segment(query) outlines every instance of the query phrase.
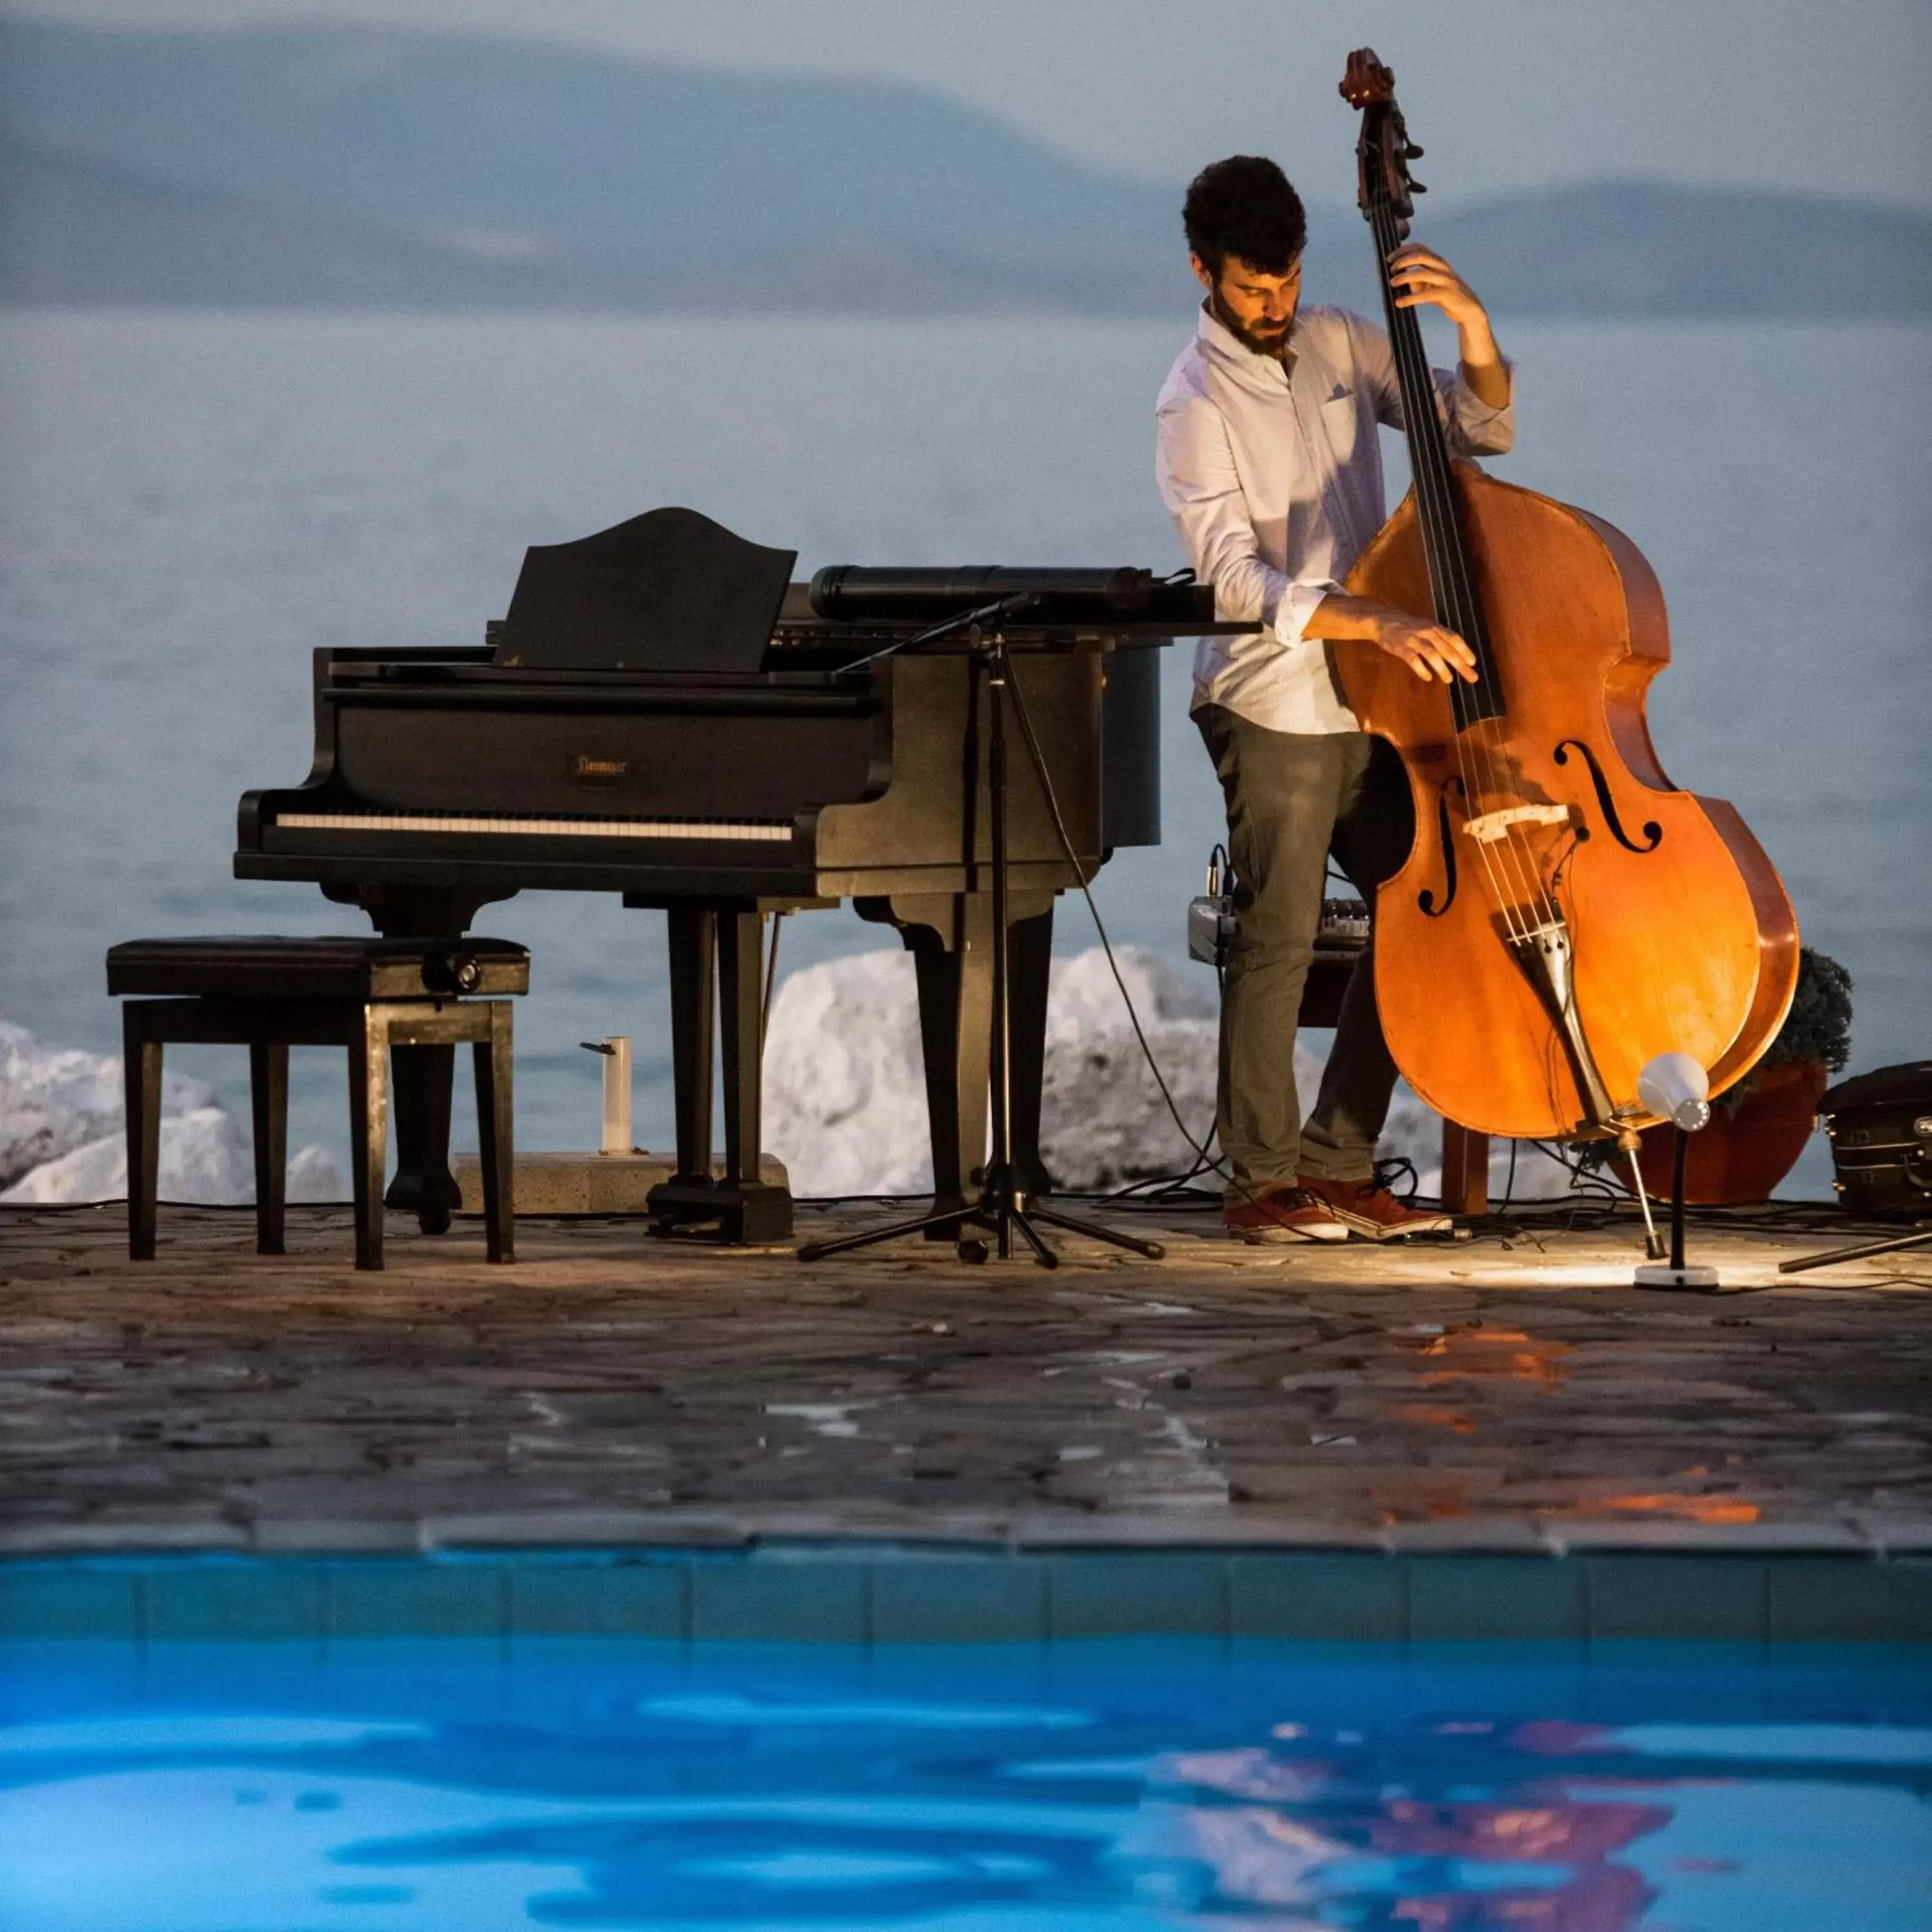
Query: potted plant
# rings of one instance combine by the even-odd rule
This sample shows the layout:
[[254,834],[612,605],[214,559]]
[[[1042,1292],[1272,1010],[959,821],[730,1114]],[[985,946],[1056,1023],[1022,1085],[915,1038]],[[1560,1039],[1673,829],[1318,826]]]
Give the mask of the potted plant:
[[[1832,1073],[1842,1070],[1849,1058],[1852,979],[1846,968],[1826,955],[1803,947],[1796,986],[1790,1012],[1770,1047],[1746,1076],[1713,1100],[1710,1124],[1690,1138],[1686,1160],[1685,1198],[1696,1204],[1730,1204],[1766,1199],[1797,1161],[1814,1126],[1817,1106]],[[1643,1131],[1638,1164],[1646,1186],[1654,1195],[1668,1195],[1672,1184],[1672,1130],[1659,1126]]]

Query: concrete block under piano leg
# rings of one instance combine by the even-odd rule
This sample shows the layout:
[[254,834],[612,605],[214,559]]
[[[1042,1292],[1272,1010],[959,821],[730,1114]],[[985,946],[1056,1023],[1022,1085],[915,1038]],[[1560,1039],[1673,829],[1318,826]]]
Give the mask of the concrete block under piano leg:
[[[640,1150],[622,1155],[591,1152],[518,1153],[514,1163],[514,1205],[518,1214],[536,1216],[577,1214],[646,1214],[650,1191],[670,1178],[676,1169],[675,1156]],[[483,1211],[479,1156],[467,1153],[452,1156],[452,1166],[461,1192],[458,1213],[476,1216]],[[784,1163],[764,1153],[759,1160],[759,1180],[769,1185],[785,1187],[789,1180]],[[723,1156],[713,1156],[712,1172],[722,1174]]]

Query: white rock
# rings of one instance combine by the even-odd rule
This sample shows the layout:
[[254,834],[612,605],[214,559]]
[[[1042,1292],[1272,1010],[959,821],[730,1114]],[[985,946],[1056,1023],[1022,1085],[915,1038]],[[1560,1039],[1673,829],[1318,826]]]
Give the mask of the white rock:
[[[1190,1139],[1204,1145],[1214,1125],[1218,1046],[1217,1001],[1206,971],[1186,974],[1145,946],[1116,948],[1119,984],[1100,947],[1056,963],[1052,980],[1042,1108],[1041,1152],[1046,1166],[1062,1187],[1106,1190],[1138,1179],[1186,1172],[1197,1160]],[[1186,1133],[1177,1124],[1137,1040],[1120,991],[1124,983]]]
[[[1218,998],[1204,970],[1178,969],[1146,947],[1116,948],[1116,957],[1154,1058],[1188,1132],[1184,1137],[1148,1067],[1102,950],[1096,947],[1057,966],[1053,982],[1042,1109],[1042,1152],[1049,1169],[1064,1187],[1112,1189],[1132,1180],[1183,1172],[1196,1164],[1192,1142],[1204,1143],[1214,1124],[1218,1060]],[[1429,1190],[1439,1182],[1439,1120],[1404,1085],[1398,1085],[1378,1152],[1382,1157],[1409,1159]],[[1312,1106],[1319,1087],[1329,1034],[1321,1032],[1297,1041],[1295,1078],[1304,1108]],[[1211,1188],[1221,1184],[1211,1172],[1199,1184]]]
[[[800,970],[783,981],[775,1000],[765,1063],[765,1144],[788,1164],[795,1191],[803,1196],[921,1192],[932,1185],[913,962],[902,951],[877,951]],[[1042,1155],[1062,1186],[1084,1190],[1186,1170],[1195,1160],[1144,1061],[1103,950],[1096,948],[1054,965],[1050,998],[1042,1124]],[[1201,1139],[1213,1125],[1218,1048],[1218,998],[1204,969],[1178,968],[1148,948],[1122,947],[1115,954],[1150,1048],[1190,1135]],[[1424,1194],[1439,1188],[1441,1121],[1404,1084],[1397,1088],[1378,1154],[1412,1162]],[[1569,1191],[1568,1173],[1533,1147],[1517,1144],[1515,1198],[1546,1198]],[[1304,1105],[1313,1103],[1330,1035],[1319,1032],[1297,1043],[1297,1080]],[[1500,1199],[1510,1163],[1508,1142],[1492,1148],[1492,1189]]]
[[1196,1163],[1194,1143],[1204,1146],[1214,1126],[1217,1051],[1216,1022],[1206,1019],[1152,1020],[1142,1013],[1145,1040],[1186,1132],[1181,1132],[1131,1029],[1125,1023],[1082,1036],[1064,1032],[1050,1033],[1042,1096],[1041,1151],[1046,1168],[1063,1187],[1109,1189],[1133,1180],[1184,1172]]
[[[122,1064],[120,1058],[49,1045],[22,1028],[0,1021],[0,1189],[11,1184],[32,1170],[123,1130],[124,1115]],[[178,1115],[213,1104],[214,1091],[206,1082],[170,1072],[164,1075],[162,1098],[163,1115]]]
[[[333,1156],[320,1145],[310,1144],[300,1148],[288,1162],[285,1185],[285,1199],[290,1203],[335,1203],[349,1202],[352,1197],[352,1187]],[[254,1198],[251,1170],[248,1199]]]
[[1219,1003],[1212,976],[1203,968],[1180,970],[1150,947],[1125,945],[1114,950],[1120,977],[1118,984],[1104,950],[1096,946],[1070,958],[1055,961],[1052,975],[1048,1017],[1048,1037],[1080,1037],[1130,1026],[1120,987],[1124,984],[1144,1025],[1150,1020],[1162,1022],[1180,1020],[1217,1022]]
[[[210,1204],[247,1204],[254,1199],[252,1153],[248,1135],[225,1109],[212,1105],[162,1119],[158,1193],[161,1201]],[[125,1133],[116,1132],[36,1167],[0,1196],[0,1203],[26,1204],[69,1204],[125,1198],[128,1190]],[[349,1190],[333,1158],[322,1148],[311,1146],[300,1150],[288,1166],[287,1198],[292,1201],[335,1201],[346,1198]]]
[[806,1196],[918,1192],[931,1188],[932,1173],[913,959],[902,950],[877,950],[804,968],[784,978],[774,998],[764,1054],[764,1138],[766,1148],[787,1163],[794,1193]]

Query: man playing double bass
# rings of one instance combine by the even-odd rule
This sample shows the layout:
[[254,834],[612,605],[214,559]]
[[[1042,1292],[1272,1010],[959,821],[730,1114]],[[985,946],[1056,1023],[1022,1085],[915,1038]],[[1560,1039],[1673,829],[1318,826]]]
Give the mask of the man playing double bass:
[[[1293,1067],[1298,1014],[1318,926],[1330,855],[1366,898],[1408,854],[1412,811],[1401,763],[1386,743],[1363,732],[1330,670],[1333,653],[1383,650],[1425,679],[1474,678],[1474,655],[1455,633],[1401,610],[1346,594],[1340,581],[1385,518],[1378,425],[1404,423],[1394,358],[1383,328],[1339,308],[1300,304],[1303,205],[1278,166],[1262,158],[1237,155],[1208,166],[1190,184],[1184,216],[1192,265],[1205,291],[1195,338],[1173,365],[1157,403],[1157,482],[1200,579],[1213,585],[1220,618],[1255,620],[1255,631],[1200,640],[1191,709],[1224,789],[1238,920],[1224,982],[1216,1125],[1231,1181],[1222,1210],[1228,1232],[1251,1241],[1386,1238],[1448,1229],[1448,1216],[1408,1210],[1375,1179],[1375,1150],[1396,1076],[1376,1006],[1370,957],[1354,974],[1314,1108],[1302,1119]],[[1481,304],[1442,256],[1412,243],[1390,260],[1399,304],[1438,306],[1460,333],[1459,372],[1433,372],[1452,451],[1502,453],[1514,442],[1512,380]]]

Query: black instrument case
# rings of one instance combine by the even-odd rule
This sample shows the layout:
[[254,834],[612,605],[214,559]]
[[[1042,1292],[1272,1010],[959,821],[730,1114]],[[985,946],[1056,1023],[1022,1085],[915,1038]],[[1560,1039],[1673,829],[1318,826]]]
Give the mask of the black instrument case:
[[1865,1215],[1915,1217],[1932,1214],[1932,1060],[1884,1067],[1837,1084],[1822,1095],[1819,1108],[1831,1143],[1840,1202],[1847,1210]]

